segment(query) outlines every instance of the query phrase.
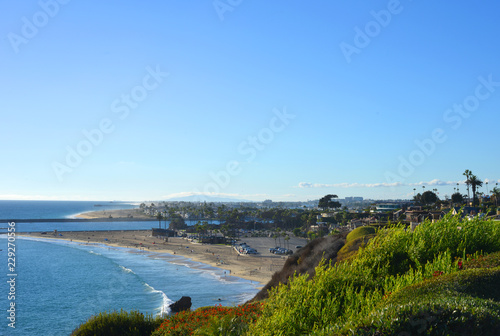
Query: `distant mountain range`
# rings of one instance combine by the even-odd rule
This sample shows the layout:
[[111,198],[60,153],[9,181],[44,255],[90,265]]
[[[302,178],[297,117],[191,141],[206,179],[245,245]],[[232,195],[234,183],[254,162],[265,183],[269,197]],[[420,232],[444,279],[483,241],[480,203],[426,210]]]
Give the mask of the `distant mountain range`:
[[167,202],[170,201],[174,201],[195,202],[253,202],[253,201],[241,199],[229,198],[218,197],[203,195],[190,195],[192,196],[179,197],[171,198],[163,200]]

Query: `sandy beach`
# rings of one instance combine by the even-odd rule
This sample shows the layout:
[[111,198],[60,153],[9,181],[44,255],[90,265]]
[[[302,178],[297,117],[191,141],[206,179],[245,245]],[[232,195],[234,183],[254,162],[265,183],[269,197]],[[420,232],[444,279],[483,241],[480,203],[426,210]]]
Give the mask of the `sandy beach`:
[[[135,248],[154,253],[166,253],[184,256],[198,262],[207,264],[227,270],[230,275],[258,282],[263,286],[269,281],[274,273],[283,267],[286,257],[270,254],[269,247],[275,246],[275,240],[271,238],[249,237],[240,240],[257,249],[259,253],[255,255],[240,255],[232,246],[193,243],[186,239],[178,237],[165,239],[151,236],[151,230],[141,230],[139,231],[94,231],[45,233],[37,232],[18,234],[27,237],[53,239],[61,239],[88,244],[98,243],[113,246]],[[305,239],[293,237],[290,245],[305,245]]]
[[76,215],[75,218],[86,219],[91,219],[110,218],[110,216],[113,218],[124,218],[147,219],[151,219],[152,217],[143,213],[143,211],[139,208],[135,208],[133,209],[126,209],[108,210],[104,210],[88,212]]

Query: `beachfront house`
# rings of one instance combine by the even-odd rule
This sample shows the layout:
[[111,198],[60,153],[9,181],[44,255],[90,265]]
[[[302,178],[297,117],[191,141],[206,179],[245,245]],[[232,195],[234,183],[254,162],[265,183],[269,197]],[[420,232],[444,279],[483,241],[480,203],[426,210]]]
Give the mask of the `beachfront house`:
[[[478,215],[481,210],[480,208],[476,207],[463,207],[462,212],[462,216],[473,216]],[[459,207],[454,207],[452,210],[452,214],[456,216],[459,212],[460,213],[461,208]]]
[[362,226],[367,225],[367,223],[361,219],[353,219],[345,226],[351,231],[357,228]]
[[442,218],[446,213],[445,211],[434,211],[422,210],[422,207],[411,207],[410,210],[405,211],[406,221],[409,223],[412,230],[421,223],[427,220],[434,222]]

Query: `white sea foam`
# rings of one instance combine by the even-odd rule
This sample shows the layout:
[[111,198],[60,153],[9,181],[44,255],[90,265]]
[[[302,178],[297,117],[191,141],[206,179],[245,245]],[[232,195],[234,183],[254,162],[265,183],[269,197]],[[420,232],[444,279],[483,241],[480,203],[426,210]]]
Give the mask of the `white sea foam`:
[[64,216],[65,219],[76,219],[80,218],[78,216],[83,214],[87,212],[88,212],[92,211],[91,210],[80,212],[73,214]]
[[92,250],[90,250],[89,253],[96,255],[102,255],[99,253],[95,252]]
[[132,270],[121,265],[118,266],[125,272],[128,273],[134,274],[136,273]]
[[170,305],[174,302],[168,298],[165,293],[160,291],[162,295],[163,300],[162,305],[160,312],[160,315],[165,315],[170,313]]
[[170,309],[169,307],[173,302],[172,300],[168,298],[166,294],[163,291],[157,290],[153,287],[146,283],[143,284],[152,292],[155,293],[160,293],[162,297],[162,303],[160,308],[159,306],[160,311],[158,315],[165,315],[170,313]]
[[256,293],[243,293],[237,296],[237,297],[240,302],[240,304],[242,304],[250,300],[255,297]]

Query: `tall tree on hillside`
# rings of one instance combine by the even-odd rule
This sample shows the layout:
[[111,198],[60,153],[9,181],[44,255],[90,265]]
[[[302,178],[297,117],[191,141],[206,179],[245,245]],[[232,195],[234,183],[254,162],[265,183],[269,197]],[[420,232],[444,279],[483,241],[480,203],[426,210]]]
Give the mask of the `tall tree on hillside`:
[[161,230],[161,221],[163,217],[161,212],[158,212],[157,217],[157,218],[159,221],[159,227]]
[[171,230],[176,230],[188,228],[182,216],[178,214],[173,214],[173,217],[170,218],[170,222],[169,227]]
[[223,204],[221,204],[217,209],[217,216],[220,224],[225,219],[226,215],[226,206]]
[[423,205],[432,204],[436,203],[438,200],[438,198],[436,194],[432,191],[425,191],[421,196],[421,202]]
[[292,232],[293,232],[294,236],[298,237],[298,235],[299,237],[301,233],[301,229],[297,227],[298,228],[294,228]]
[[417,204],[422,205],[422,194],[419,193],[413,197],[413,201]]
[[457,192],[453,194],[451,199],[452,201],[452,203],[457,204],[462,204],[464,200],[462,195],[458,192]]
[[473,195],[473,206],[476,206],[477,194],[477,188],[482,186],[483,185],[483,181],[482,181],[476,176],[472,174],[470,178],[469,177],[469,182],[471,186]]
[[470,201],[470,178],[472,174],[472,172],[471,171],[467,169],[463,174],[466,178],[465,184],[467,185],[468,201],[469,203]]
[[338,196],[337,195],[329,194],[320,199],[318,205],[318,207],[323,209],[334,208],[339,208],[342,206],[341,205],[338,201],[334,201],[331,199],[338,198]]
[[495,187],[491,192],[492,197],[495,199],[495,205],[498,206],[498,200],[500,196],[500,189],[497,187]]
[[205,213],[209,220],[210,220],[210,224],[212,224],[213,223],[214,211],[213,207],[210,205],[208,206],[207,207]]

